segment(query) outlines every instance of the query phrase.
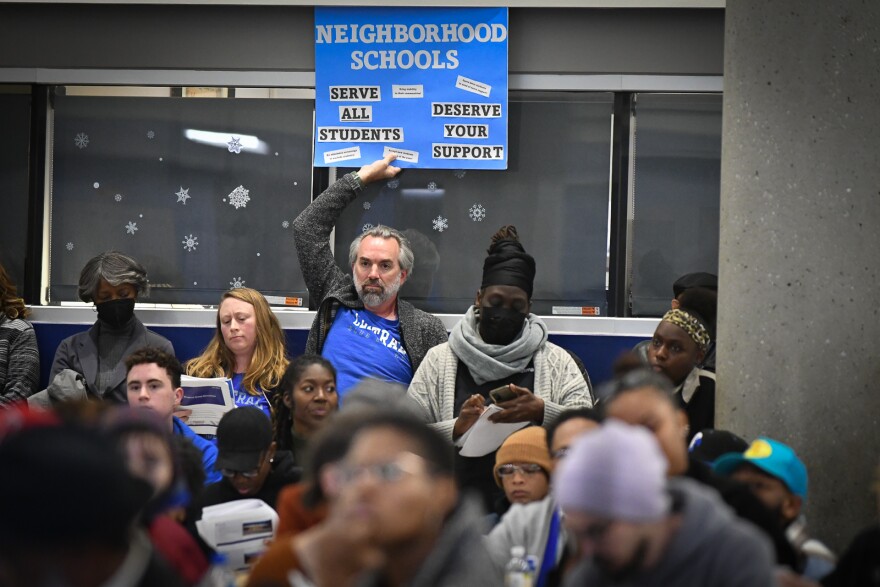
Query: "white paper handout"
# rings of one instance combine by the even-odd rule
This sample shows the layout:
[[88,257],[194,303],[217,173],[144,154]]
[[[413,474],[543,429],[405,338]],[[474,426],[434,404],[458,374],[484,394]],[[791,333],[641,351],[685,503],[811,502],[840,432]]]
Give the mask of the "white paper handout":
[[232,395],[232,383],[230,379],[225,377],[209,378],[199,378],[187,376],[181,376],[181,383],[184,393],[180,409],[191,411],[185,423],[199,435],[216,435],[217,425],[224,414],[235,407]]
[[490,404],[483,412],[480,417],[468,431],[457,442],[461,446],[460,455],[467,457],[477,457],[484,456],[499,448],[507,437],[518,430],[529,425],[529,422],[504,423],[495,423],[489,420],[490,416],[503,410],[494,404]]
[[273,537],[278,525],[278,516],[274,509],[259,499],[243,499],[203,508],[202,519],[196,522],[196,527],[201,537],[213,548],[226,557],[228,566],[235,569],[245,569],[266,550],[266,545]]

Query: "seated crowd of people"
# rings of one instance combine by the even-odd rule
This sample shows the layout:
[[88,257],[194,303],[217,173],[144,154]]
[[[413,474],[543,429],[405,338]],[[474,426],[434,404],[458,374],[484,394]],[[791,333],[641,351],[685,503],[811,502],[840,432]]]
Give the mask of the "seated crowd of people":
[[[303,354],[290,358],[280,324],[262,294],[250,288],[230,289],[219,301],[215,333],[201,355],[180,363],[169,340],[147,329],[134,313],[135,301],[149,292],[146,269],[122,252],[105,252],[88,261],[80,276],[79,297],[98,311],[94,326],[63,341],[56,351],[47,388],[39,391],[39,356],[26,305],[0,266],[0,466],[0,587],[66,585],[78,587],[153,586],[474,586],[497,585],[817,586],[880,585],[880,524],[868,526],[840,558],[807,531],[808,469],[792,448],[774,437],[747,439],[714,427],[716,277],[705,273],[686,275],[674,283],[672,304],[651,338],[614,363],[614,378],[595,389],[578,356],[548,341],[548,327],[531,309],[537,267],[512,226],[504,226],[491,238],[474,302],[448,334],[440,320],[399,298],[398,292],[412,271],[414,256],[404,234],[383,225],[366,231],[350,244],[350,273],[337,267],[329,242],[341,212],[372,182],[396,176],[393,155],[341,177],[293,222],[297,255],[317,312]],[[245,557],[246,567],[233,567],[202,530],[209,510],[244,499],[261,500],[278,514],[271,537]],[[231,402],[212,434],[198,433],[187,424],[193,412],[184,405],[184,376],[230,379]]]

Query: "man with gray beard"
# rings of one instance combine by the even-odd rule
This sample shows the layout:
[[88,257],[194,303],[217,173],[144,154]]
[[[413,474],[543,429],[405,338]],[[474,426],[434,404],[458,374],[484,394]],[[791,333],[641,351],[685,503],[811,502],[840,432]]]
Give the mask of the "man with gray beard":
[[352,242],[349,251],[350,274],[337,268],[329,241],[330,234],[341,213],[370,182],[393,178],[401,169],[390,165],[395,157],[390,155],[342,177],[321,194],[298,216],[293,225],[298,258],[312,300],[320,301],[307,341],[306,352],[321,354],[333,363],[337,371],[337,388],[341,404],[346,392],[365,376],[408,385],[428,349],[447,340],[447,331],[439,319],[398,298],[398,291],[412,271],[414,256],[406,238],[397,230],[381,225],[363,233]]

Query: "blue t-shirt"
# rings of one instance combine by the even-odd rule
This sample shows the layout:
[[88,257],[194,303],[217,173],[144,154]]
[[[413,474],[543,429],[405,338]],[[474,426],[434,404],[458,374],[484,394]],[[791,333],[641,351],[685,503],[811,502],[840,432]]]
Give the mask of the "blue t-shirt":
[[380,317],[365,309],[351,309],[340,305],[325,341],[321,354],[332,363],[337,371],[337,390],[341,404],[346,392],[363,378],[368,376],[409,386],[413,376],[412,365],[400,339],[399,320],[388,320]]
[[232,380],[233,389],[232,396],[236,407],[251,406],[259,408],[271,419],[271,412],[269,402],[266,394],[262,392],[260,387],[257,386],[258,395],[252,395],[242,388],[242,384],[244,377],[244,373],[233,375]]

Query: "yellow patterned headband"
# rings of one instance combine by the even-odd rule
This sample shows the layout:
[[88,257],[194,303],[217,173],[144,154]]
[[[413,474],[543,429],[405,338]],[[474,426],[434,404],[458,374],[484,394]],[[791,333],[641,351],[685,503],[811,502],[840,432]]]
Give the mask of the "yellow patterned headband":
[[710,336],[706,327],[701,321],[693,315],[681,309],[674,309],[669,311],[663,316],[662,321],[668,322],[682,328],[697,345],[705,352],[710,342]]

